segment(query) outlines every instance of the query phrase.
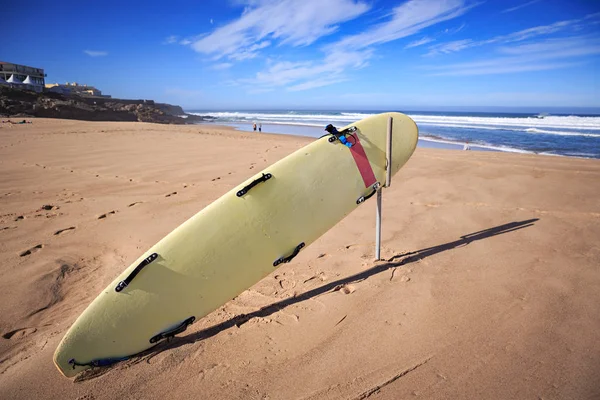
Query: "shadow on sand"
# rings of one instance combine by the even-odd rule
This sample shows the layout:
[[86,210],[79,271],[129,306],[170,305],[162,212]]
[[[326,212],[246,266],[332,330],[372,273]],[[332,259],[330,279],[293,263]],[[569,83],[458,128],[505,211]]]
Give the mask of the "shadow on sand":
[[264,307],[251,313],[239,315],[212,327],[181,337],[174,337],[170,341],[162,343],[151,350],[152,354],[208,338],[234,326],[240,326],[252,319],[258,317],[266,317],[292,305],[340,288],[344,285],[361,281],[390,269],[402,266],[448,250],[468,245],[469,243],[532,226],[539,218],[522,221],[509,223],[462,236],[458,240],[436,246],[415,251],[396,255],[384,262],[379,262],[371,268],[364,271],[329,283],[298,295],[292,298],[288,298]]
[[[361,281],[388,270],[406,265],[445,251],[468,245],[472,242],[530,227],[539,219],[535,219],[513,222],[461,236],[459,240],[407,253],[398,254],[362,272],[331,282],[298,295],[269,305],[251,313],[239,315],[209,328],[184,336],[171,338],[135,356],[125,362],[126,366],[144,361],[148,361],[155,356],[166,350],[175,348],[211,337],[234,326],[240,326],[252,319],[258,317],[267,317],[291,305],[296,304],[329,292],[338,290],[344,285]],[[108,368],[94,368],[79,375],[76,381],[81,381],[94,378],[108,372]]]

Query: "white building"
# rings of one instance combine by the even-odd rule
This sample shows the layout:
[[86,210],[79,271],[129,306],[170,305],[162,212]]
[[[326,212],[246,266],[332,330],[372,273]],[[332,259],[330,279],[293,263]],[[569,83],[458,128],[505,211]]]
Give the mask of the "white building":
[[45,84],[45,75],[43,69],[22,65],[0,61],[0,85],[5,83],[13,87],[42,92]]

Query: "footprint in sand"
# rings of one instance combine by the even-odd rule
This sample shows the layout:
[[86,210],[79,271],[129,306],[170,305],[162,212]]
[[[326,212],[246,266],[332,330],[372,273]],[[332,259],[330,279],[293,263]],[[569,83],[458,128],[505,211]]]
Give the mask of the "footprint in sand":
[[24,220],[26,217],[22,215],[18,216],[15,218],[15,222],[16,221]]
[[113,210],[114,211],[111,211],[107,213],[101,215],[96,219],[103,219],[108,217],[109,215],[114,214],[117,212]]
[[5,226],[7,227],[0,228],[0,230],[4,230],[15,229],[18,227],[16,226]]
[[164,196],[166,197],[170,197],[177,194],[177,192],[174,192],[170,193]]
[[[328,278],[328,276],[323,272],[319,272],[319,273],[303,281],[303,283],[306,283],[315,279],[319,279],[322,282],[326,281]],[[335,289],[338,290],[339,290],[339,288]]]
[[80,396],[75,400],[95,400],[95,398],[93,394],[86,394],[84,395]]
[[72,227],[71,227],[59,230],[54,233],[54,235],[60,235],[75,229],[77,228],[74,226]]
[[21,328],[6,333],[1,336],[5,339],[20,339],[25,337],[31,334],[36,332],[38,330],[35,328]]
[[41,244],[34,246],[34,247],[23,252],[19,255],[22,257],[30,255],[40,250],[45,246],[42,244]]
[[282,279],[280,279],[278,283],[283,290],[287,290],[292,289],[296,286],[296,282],[294,281],[290,281],[284,278]]
[[136,204],[140,204],[143,202],[136,202],[129,204],[128,207],[132,207],[138,205]]
[[64,203],[70,204],[71,203],[83,201],[85,199],[82,197],[77,200],[68,200]]
[[54,205],[46,205],[42,206],[41,210],[45,210],[49,211],[51,210],[55,210],[59,209],[59,207]]
[[214,178],[210,181],[214,181],[222,179],[220,178],[222,177],[217,177],[215,178]]
[[349,285],[343,284],[345,285],[339,285],[334,288],[333,291],[340,291],[341,293],[348,294],[354,293],[356,289],[355,288],[353,285]]
[[341,290],[342,293],[346,294],[350,294],[356,291],[355,287],[352,285],[344,285]]
[[[402,283],[405,283],[411,281],[411,279],[409,276],[405,275],[403,275],[396,279],[395,276],[396,269],[395,267],[392,271],[390,278],[390,281],[398,281]],[[410,272],[409,270],[408,272]]]

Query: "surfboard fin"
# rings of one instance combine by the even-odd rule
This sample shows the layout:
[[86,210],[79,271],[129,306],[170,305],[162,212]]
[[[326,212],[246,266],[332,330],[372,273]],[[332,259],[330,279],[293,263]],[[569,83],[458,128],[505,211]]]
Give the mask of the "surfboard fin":
[[71,359],[67,362],[74,367],[73,368],[74,370],[76,366],[102,367],[111,365],[115,363],[129,359],[129,355],[128,357],[112,358],[93,360],[88,363],[80,363],[73,359]]
[[163,339],[175,336],[176,335],[185,331],[189,325],[190,325],[195,321],[195,317],[193,315],[187,319],[183,321],[178,325],[173,328],[158,334],[152,337],[149,341],[154,344]]
[[[195,321],[195,317],[191,316],[173,328],[158,334],[152,337],[149,341],[153,344],[163,339],[175,336],[176,335],[185,331],[189,325],[191,325]],[[85,363],[79,362],[72,358],[67,362],[72,366],[74,370],[76,366],[103,367],[111,365],[118,362],[126,360],[133,356],[125,356],[125,357],[98,359]]]

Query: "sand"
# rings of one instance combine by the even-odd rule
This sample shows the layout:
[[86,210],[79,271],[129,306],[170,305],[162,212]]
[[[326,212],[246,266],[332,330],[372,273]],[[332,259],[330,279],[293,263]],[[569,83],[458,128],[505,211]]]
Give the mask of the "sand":
[[212,126],[181,126],[35,119],[31,125],[0,125],[0,399],[210,398],[215,399],[378,399],[422,398],[433,399],[593,399],[600,395],[600,161],[543,156],[420,148],[383,193],[382,261],[374,262],[375,200],[369,200],[293,260],[177,337],[144,355],[116,365],[81,374],[75,381],[63,378],[52,363],[52,354],[68,327],[106,285],[142,253],[185,220],[248,177],[310,142],[309,138],[241,132]]

